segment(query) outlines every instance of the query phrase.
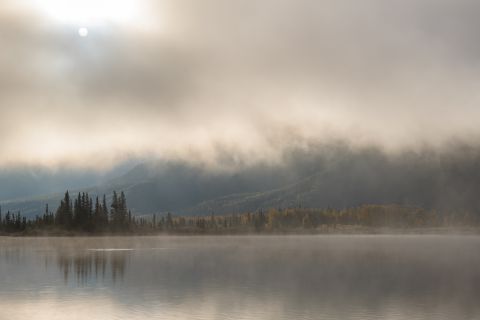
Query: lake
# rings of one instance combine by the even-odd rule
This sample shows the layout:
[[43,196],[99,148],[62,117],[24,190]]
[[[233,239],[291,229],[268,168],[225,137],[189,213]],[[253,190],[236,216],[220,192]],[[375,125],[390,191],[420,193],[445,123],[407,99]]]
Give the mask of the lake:
[[210,236],[188,237],[166,236],[152,237],[46,238],[0,238],[0,320],[130,319],[392,319],[480,319],[480,236],[395,235],[349,236]]

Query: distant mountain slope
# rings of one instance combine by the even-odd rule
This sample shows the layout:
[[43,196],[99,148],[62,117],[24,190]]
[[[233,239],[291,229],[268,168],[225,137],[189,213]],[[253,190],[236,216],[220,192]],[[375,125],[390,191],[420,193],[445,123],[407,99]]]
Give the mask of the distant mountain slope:
[[[171,211],[176,212],[183,208],[190,207],[207,200],[240,192],[255,192],[269,190],[279,185],[287,184],[296,180],[296,176],[288,171],[284,172],[280,169],[261,166],[244,170],[240,172],[220,171],[214,171],[184,163],[170,163],[156,162],[138,165],[125,174],[95,187],[69,190],[73,194],[80,192],[89,192],[92,196],[106,194],[108,199],[114,190],[126,192],[129,207],[136,214],[142,214]],[[37,214],[43,213],[47,202],[52,210],[56,208],[64,193],[58,193],[45,196],[29,197],[5,201],[0,201],[3,211],[15,211],[19,210],[26,215],[32,217]]]
[[101,172],[95,170],[64,168],[51,169],[36,167],[21,167],[0,169],[0,204],[2,211],[20,211],[30,217],[44,212],[46,203],[52,209],[56,207],[63,196],[63,192],[68,189],[73,190],[95,190],[98,188],[86,188],[90,186],[101,186],[105,184],[113,178],[131,171],[131,170],[139,161],[133,160],[124,162],[106,171]]
[[[293,152],[283,160],[283,165],[259,165],[230,171],[209,169],[185,163],[172,163],[158,162],[141,164],[119,177],[94,187],[80,190],[94,195],[111,194],[113,190],[122,190],[126,192],[128,204],[134,214],[164,213],[168,211],[179,214],[203,214],[254,211],[262,208],[277,207],[332,207],[341,208],[367,204],[393,204],[450,210],[460,213],[465,210],[480,213],[480,152],[476,149],[460,149],[447,153],[424,152],[418,153],[406,152],[391,156],[377,149],[354,150],[347,147],[322,149],[317,152]],[[46,202],[54,210],[63,194],[54,194],[47,196],[0,202],[3,210],[19,210],[30,216],[43,212]]]
[[240,172],[214,171],[199,167],[192,166],[184,163],[162,163],[158,164],[145,164],[134,169],[126,175],[114,180],[107,186],[99,189],[105,190],[110,189],[125,190],[129,205],[134,212],[143,213],[175,211],[196,205],[201,202],[236,193],[266,191],[279,186],[291,183],[297,179],[296,175],[289,172],[282,172],[280,168],[258,167],[243,170]]
[[107,174],[86,170],[71,170],[61,169],[55,170],[44,168],[21,167],[23,168],[5,169],[0,169],[0,200],[6,200],[18,198],[33,197],[43,194],[49,194],[62,191],[67,188],[79,188],[91,185],[95,185],[105,180]]
[[384,157],[365,157],[343,158],[322,168],[317,172],[296,182],[267,191],[234,194],[203,202],[179,211],[183,214],[235,213],[272,208],[304,207],[321,208],[330,207],[343,208],[367,204],[397,204],[442,210],[462,214],[465,210],[480,214],[480,179],[479,162],[469,159],[436,158],[432,159],[419,158],[413,154],[412,158],[395,159]]

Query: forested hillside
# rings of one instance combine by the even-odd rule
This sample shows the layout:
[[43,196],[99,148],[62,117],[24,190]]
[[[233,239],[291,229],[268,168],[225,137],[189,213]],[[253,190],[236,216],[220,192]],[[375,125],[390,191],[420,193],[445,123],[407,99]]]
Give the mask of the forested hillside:
[[[202,166],[193,162],[149,162],[138,165],[126,174],[94,187],[72,191],[73,193],[84,192],[94,197],[106,194],[109,201],[114,190],[124,190],[133,215],[165,214],[169,212],[180,215],[202,215],[253,212],[270,208],[290,208],[295,207],[344,209],[370,203],[420,207],[443,212],[460,212],[467,211],[475,215],[480,213],[480,149],[460,146],[443,153],[426,150],[419,152],[403,152],[396,154],[388,154],[377,148],[355,149],[338,145],[320,148],[315,151],[292,150],[276,163],[261,163],[229,169]],[[42,213],[46,202],[53,208],[62,199],[63,193],[50,196],[0,202],[4,210],[19,211],[31,218]]]

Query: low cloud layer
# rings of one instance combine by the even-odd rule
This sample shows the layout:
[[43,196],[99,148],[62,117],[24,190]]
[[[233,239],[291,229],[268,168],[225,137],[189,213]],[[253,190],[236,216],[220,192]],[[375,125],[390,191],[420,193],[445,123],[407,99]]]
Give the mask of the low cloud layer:
[[[48,166],[69,165],[103,168],[128,157],[153,157],[194,160],[212,164],[224,161],[223,157],[228,153],[228,163],[272,162],[285,149],[308,145],[313,141],[341,140],[359,146],[373,144],[389,150],[429,146],[442,147],[454,138],[470,143],[478,137],[480,125],[478,78],[480,50],[475,34],[480,25],[477,15],[480,3],[469,0],[384,1],[282,0],[213,0],[197,1],[191,0],[137,1],[142,6],[136,16],[126,21],[104,18],[89,26],[89,37],[78,37],[78,22],[52,17],[51,12],[58,1],[46,1],[43,7],[35,1],[7,0],[0,7],[0,167],[31,164]],[[111,10],[120,10],[123,0],[118,0]]]

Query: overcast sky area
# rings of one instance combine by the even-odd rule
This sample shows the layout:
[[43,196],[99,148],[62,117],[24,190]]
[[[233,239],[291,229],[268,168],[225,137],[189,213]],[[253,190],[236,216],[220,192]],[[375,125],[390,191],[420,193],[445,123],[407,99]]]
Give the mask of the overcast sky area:
[[[472,0],[367,0],[361,1],[319,0],[2,0],[0,7],[0,167],[6,168],[20,165],[71,166],[103,169],[131,157],[191,160],[214,164],[225,151],[239,162],[274,161],[283,150],[318,142],[344,141],[360,147],[372,144],[392,151],[429,146],[440,148],[456,139],[473,144],[480,133],[480,45],[478,39],[480,2]],[[80,36],[79,28],[86,28],[88,35]]]

